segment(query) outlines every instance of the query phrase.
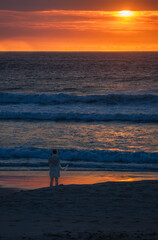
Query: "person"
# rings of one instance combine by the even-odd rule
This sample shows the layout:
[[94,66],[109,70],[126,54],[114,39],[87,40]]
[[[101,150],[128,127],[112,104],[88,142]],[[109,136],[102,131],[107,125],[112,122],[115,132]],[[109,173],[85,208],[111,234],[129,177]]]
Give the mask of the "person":
[[58,152],[55,148],[54,150],[53,148],[52,153],[48,160],[48,164],[50,168],[50,187],[54,186],[53,185],[54,179],[55,177],[55,185],[58,186],[58,179],[60,176],[60,172],[61,168],[60,161],[58,154]]

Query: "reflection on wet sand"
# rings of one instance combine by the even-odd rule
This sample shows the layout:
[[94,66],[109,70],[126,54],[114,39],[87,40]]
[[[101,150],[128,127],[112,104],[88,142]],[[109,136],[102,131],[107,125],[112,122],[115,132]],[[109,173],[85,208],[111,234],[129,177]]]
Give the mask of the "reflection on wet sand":
[[[92,184],[104,182],[131,181],[152,180],[158,180],[158,173],[156,172],[101,172],[97,171],[93,172],[85,171],[77,171],[71,172],[73,171],[69,171],[67,172],[62,172],[60,177],[59,184],[69,185],[72,184]],[[34,189],[38,188],[47,187],[49,186],[49,177],[48,172],[29,172],[26,171],[22,172],[1,172],[0,175],[0,185],[6,187],[14,188],[29,189]]]

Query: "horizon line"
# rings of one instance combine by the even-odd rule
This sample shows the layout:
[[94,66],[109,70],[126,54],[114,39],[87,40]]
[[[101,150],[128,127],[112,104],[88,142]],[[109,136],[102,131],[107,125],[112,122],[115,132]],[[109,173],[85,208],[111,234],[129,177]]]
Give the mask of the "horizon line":
[[14,50],[16,51],[12,50],[10,51],[2,51],[4,50],[0,51],[0,53],[6,52],[10,53],[11,52],[18,52],[16,53],[20,52],[18,53],[23,52],[33,52],[31,53],[36,52],[49,52],[60,53],[65,52],[63,53],[68,52],[72,52],[70,53],[77,52],[103,52],[101,53],[108,52],[158,52],[158,50],[113,50],[99,51],[100,50],[96,51],[98,50],[94,51],[88,51],[90,50],[84,51],[76,51],[78,50],[74,51],[67,51],[69,50],[63,51],[58,50],[60,51],[52,51],[54,50],[47,51],[43,50],[43,51],[34,50],[32,51],[28,50],[18,51]]

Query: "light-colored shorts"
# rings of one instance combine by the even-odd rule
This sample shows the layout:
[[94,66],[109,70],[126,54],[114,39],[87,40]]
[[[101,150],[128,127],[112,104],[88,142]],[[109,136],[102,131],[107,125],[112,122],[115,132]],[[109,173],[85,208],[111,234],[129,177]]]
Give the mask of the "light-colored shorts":
[[50,168],[50,173],[49,171],[50,178],[51,178],[55,177],[56,178],[60,177],[60,171],[58,167],[54,167],[56,168]]

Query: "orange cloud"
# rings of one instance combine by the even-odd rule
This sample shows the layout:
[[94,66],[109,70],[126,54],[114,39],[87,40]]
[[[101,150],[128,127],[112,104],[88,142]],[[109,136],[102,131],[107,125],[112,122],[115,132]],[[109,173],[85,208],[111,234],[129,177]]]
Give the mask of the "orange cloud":
[[68,51],[137,51],[135,50],[144,51],[158,51],[158,11],[136,11],[129,17],[121,17],[116,11],[110,12],[106,11],[59,11],[54,11],[21,12],[13,11],[0,11],[0,50],[3,51]]

